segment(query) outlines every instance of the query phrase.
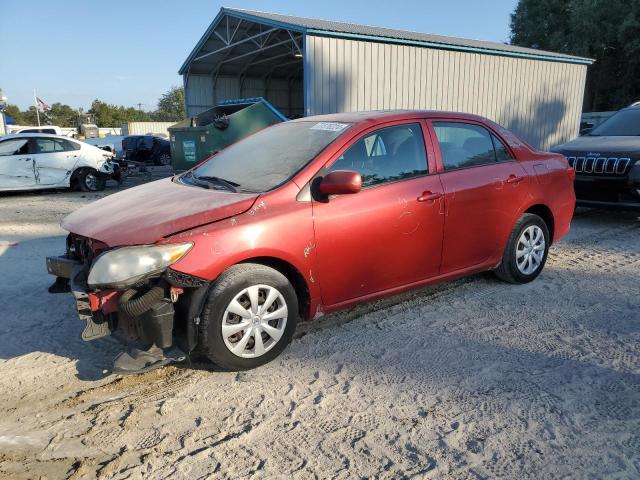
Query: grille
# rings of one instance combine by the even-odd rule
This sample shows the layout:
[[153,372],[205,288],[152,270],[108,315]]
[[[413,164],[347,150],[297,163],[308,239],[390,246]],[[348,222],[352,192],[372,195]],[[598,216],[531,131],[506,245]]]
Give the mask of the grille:
[[569,156],[567,159],[570,165],[577,173],[611,175],[625,175],[631,162],[631,158],[622,158],[612,157],[608,158],[604,157],[583,157]]

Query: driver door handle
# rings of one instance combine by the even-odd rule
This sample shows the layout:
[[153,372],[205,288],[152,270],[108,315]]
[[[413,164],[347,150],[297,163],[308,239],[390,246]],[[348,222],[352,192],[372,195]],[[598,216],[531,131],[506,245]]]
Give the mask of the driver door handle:
[[430,191],[424,191],[417,199],[418,202],[421,202],[432,203],[443,196],[443,194],[438,192],[434,193]]
[[513,173],[512,175],[510,175],[506,181],[507,183],[512,184],[517,184],[523,181],[524,179],[524,177],[514,175]]

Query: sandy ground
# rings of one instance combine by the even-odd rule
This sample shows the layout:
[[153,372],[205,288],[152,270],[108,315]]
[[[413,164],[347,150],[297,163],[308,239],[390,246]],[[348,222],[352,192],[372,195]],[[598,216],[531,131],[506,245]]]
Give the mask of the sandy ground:
[[44,256],[62,253],[64,234],[57,223],[67,213],[99,196],[94,194],[51,193],[0,195],[0,477],[5,478],[348,478],[640,478],[640,222],[637,215],[584,210],[576,216],[570,236],[553,246],[547,267],[537,281],[525,286],[507,286],[487,274],[456,281],[301,325],[296,339],[281,358],[259,369],[238,374],[210,370],[170,367],[143,375],[123,378],[103,374],[121,348],[112,338],[83,343],[71,295],[50,295],[45,291],[52,279],[45,273]]

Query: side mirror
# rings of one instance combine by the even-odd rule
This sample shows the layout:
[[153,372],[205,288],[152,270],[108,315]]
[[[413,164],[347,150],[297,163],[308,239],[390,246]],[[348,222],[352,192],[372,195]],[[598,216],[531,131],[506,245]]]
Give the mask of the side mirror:
[[362,187],[362,179],[360,174],[356,171],[344,170],[336,170],[326,175],[321,181],[319,185],[319,192],[327,196],[332,195],[352,194],[360,192]]

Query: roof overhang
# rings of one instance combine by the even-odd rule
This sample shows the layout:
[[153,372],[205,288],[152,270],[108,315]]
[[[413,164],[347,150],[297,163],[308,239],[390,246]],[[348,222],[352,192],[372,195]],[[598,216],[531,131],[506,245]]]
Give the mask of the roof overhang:
[[305,29],[292,25],[284,25],[222,7],[220,11],[179,70],[179,74],[204,74],[217,76],[224,75],[268,77],[290,77],[302,69],[303,38]]
[[229,70],[233,73],[234,68],[227,66],[235,61],[252,57],[252,52],[269,50],[269,55],[257,55],[254,60],[263,63],[261,68],[248,67],[253,70],[267,70],[278,64],[268,59],[279,60],[281,64],[287,60],[287,49],[300,54],[305,35],[320,36],[404,45],[539,60],[588,65],[594,63],[593,59],[493,43],[422,34],[333,22],[242,10],[223,7],[179,70],[180,75],[189,72],[196,73],[200,70],[205,70],[218,62],[222,64],[221,71]]
[[551,52],[531,53],[495,49],[484,47],[477,47],[441,42],[414,40],[363,34],[331,31],[330,30],[306,29],[305,34],[309,35],[378,42],[422,47],[484,54],[520,58],[578,64],[590,65],[594,63],[593,59],[560,55],[555,55]]

